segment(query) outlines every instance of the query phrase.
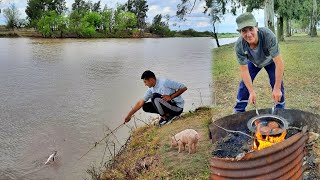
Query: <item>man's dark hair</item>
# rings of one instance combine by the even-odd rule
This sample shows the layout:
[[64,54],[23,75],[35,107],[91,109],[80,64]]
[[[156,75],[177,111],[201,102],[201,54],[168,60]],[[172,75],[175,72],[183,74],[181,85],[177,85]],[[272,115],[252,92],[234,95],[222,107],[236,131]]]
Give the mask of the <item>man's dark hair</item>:
[[147,70],[142,74],[141,79],[147,79],[152,78],[156,79],[156,78],[155,74],[151,71],[149,70]]

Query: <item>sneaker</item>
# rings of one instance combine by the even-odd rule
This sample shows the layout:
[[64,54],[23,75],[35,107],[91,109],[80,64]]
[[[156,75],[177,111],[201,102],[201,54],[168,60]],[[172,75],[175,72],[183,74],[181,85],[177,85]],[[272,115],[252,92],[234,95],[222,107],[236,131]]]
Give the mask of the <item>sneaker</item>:
[[173,120],[175,116],[169,116],[165,118],[163,117],[161,118],[159,122],[159,126],[162,126],[166,124],[170,124]]

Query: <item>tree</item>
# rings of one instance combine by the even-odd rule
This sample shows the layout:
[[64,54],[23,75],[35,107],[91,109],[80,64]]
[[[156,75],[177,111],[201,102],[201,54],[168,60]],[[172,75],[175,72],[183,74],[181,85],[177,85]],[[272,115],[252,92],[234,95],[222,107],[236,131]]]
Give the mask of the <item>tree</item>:
[[46,1],[48,9],[46,10],[50,11],[54,11],[59,15],[63,14],[67,9],[66,5],[66,1],[64,0],[47,0],[47,3]]
[[81,12],[85,12],[89,11],[91,7],[90,8],[90,3],[88,3],[83,0],[75,0],[75,1],[72,5],[72,11],[78,11],[79,13]]
[[50,11],[54,11],[58,14],[60,15],[64,13],[67,9],[65,0],[28,0],[26,9],[25,11],[27,15],[27,19],[29,20],[31,28],[32,27],[36,27],[37,25],[38,20],[42,17],[44,13]]
[[275,33],[274,22],[274,15],[275,17],[274,8],[274,0],[265,0],[264,13],[264,19],[265,27],[269,28],[271,31]]
[[92,9],[93,12],[100,12],[101,10],[100,3],[102,2],[99,0],[98,2],[93,4]]
[[274,8],[276,12],[277,16],[277,37],[279,41],[284,41],[284,21],[286,22],[286,26],[287,36],[290,36],[290,28],[289,23],[293,17],[294,17],[298,10],[299,4],[297,0],[290,0],[292,1],[284,0],[277,0],[279,1],[275,1]]
[[28,0],[26,9],[25,11],[27,15],[27,19],[29,20],[31,28],[32,27],[36,27],[37,21],[42,17],[42,13],[43,13],[45,9],[44,6],[44,2],[40,0]]
[[119,31],[123,31],[128,29],[129,28],[135,28],[137,23],[137,19],[134,13],[122,11],[116,16],[115,23],[115,30],[119,32]]
[[222,11],[224,11],[226,10],[223,6],[220,0],[213,0],[211,6],[211,11],[209,15],[210,17],[211,15],[211,21],[213,29],[213,37],[216,41],[217,47],[221,47],[220,46],[216,29],[216,24],[221,22],[222,14],[226,13]]
[[317,5],[318,7],[317,0],[313,0],[312,3],[312,9],[310,15],[311,13],[310,18],[310,31],[309,35],[312,37],[318,36],[317,35],[317,27],[318,19],[319,13],[318,15],[318,10]]
[[100,13],[96,12],[89,12],[84,16],[84,20],[89,23],[89,26],[94,27],[96,30],[101,28],[102,24],[101,16]]
[[8,8],[4,9],[3,13],[5,18],[7,22],[7,28],[14,30],[15,29],[13,28],[18,26],[19,18],[20,15],[18,10],[16,6],[14,5],[16,4],[10,4]]
[[114,25],[113,15],[113,11],[112,9],[104,8],[104,9],[101,15],[103,30],[104,28],[105,33],[111,33]]
[[53,36],[55,31],[59,31],[60,37],[64,36],[63,35],[63,33],[67,32],[67,18],[66,18],[63,16],[56,13],[58,12],[54,11],[50,11],[43,14],[43,15],[39,20],[37,24],[37,29],[38,27],[39,32],[41,32],[44,37],[51,37]]
[[161,14],[157,14],[153,19],[150,29],[150,32],[154,34],[157,34],[163,36],[171,36],[173,35],[169,28],[168,22],[166,22],[162,21],[162,16]]
[[317,36],[317,33],[316,26],[319,21],[319,15],[320,15],[318,10],[319,6],[319,0],[294,0],[295,3],[291,2],[292,6],[296,9],[293,14],[293,19],[297,20],[295,26],[296,24],[296,28],[304,29],[303,30],[303,31],[308,30],[308,34],[312,37]]
[[[228,12],[231,12],[234,16],[236,13],[236,11],[240,6],[242,2],[242,5],[245,5],[246,1],[230,0],[205,0],[206,3],[204,7],[204,13],[210,13],[207,15],[211,16],[211,21],[213,29],[213,37],[216,41],[218,47],[220,47],[219,41],[217,36],[218,32],[216,30],[216,24],[221,22],[221,20],[222,16]],[[190,0],[181,0],[181,4],[178,4],[177,9],[178,7],[176,14],[180,19],[184,20],[187,14],[190,14],[194,7],[197,1],[198,0],[193,0],[193,4]],[[227,8],[227,4],[230,3],[231,5],[229,11]],[[250,9],[254,8],[250,6],[249,9]],[[255,5],[252,2],[251,5]]]
[[69,16],[70,26],[70,30],[74,33],[76,33],[78,37],[80,36],[80,32],[81,20],[82,19],[84,15],[80,12],[78,11],[72,11],[70,15]]
[[86,29],[88,25],[84,19],[83,21],[84,16],[91,10],[91,2],[86,2],[83,0],[75,0],[75,1],[72,5],[72,9],[71,13],[69,17],[70,23],[70,28],[72,32],[76,33],[78,37],[83,36],[92,36],[93,32],[92,33],[93,28],[95,32],[95,28],[93,27],[88,30],[83,30]]
[[146,24],[145,20],[147,16],[148,7],[147,2],[146,0],[128,0],[126,4],[124,6],[124,10],[131,12],[135,14],[137,18],[137,27],[142,29],[145,28]]

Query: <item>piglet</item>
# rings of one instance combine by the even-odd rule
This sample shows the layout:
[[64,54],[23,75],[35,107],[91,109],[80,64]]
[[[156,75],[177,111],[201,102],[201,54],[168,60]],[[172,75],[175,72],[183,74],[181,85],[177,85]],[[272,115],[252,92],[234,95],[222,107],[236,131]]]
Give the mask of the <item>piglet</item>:
[[185,150],[185,145],[188,144],[188,146],[189,154],[197,152],[196,151],[196,146],[198,141],[200,137],[198,133],[193,129],[186,129],[182,131],[171,137],[171,148],[174,147],[178,146],[178,153],[182,152],[181,151],[181,150]]

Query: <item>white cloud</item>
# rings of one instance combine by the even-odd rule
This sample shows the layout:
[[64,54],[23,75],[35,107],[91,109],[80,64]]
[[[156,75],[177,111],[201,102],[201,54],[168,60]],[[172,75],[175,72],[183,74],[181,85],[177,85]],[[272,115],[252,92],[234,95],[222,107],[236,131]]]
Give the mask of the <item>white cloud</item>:
[[207,22],[200,22],[198,23],[197,23],[196,27],[208,27],[209,25],[209,23]]
[[152,18],[158,14],[162,14],[164,16],[168,14],[171,16],[174,16],[175,14],[175,12],[171,9],[172,8],[168,6],[164,7],[160,7],[156,5],[151,5],[153,6],[150,6],[148,11],[147,14],[149,18]]
[[159,6],[153,5],[149,7],[149,11],[147,12],[152,11],[157,11],[158,7]]
[[163,9],[161,14],[167,15],[165,14],[173,15],[174,13],[171,9],[171,7],[166,7]]

